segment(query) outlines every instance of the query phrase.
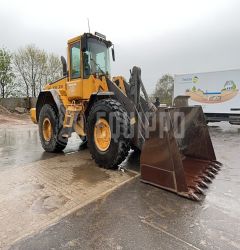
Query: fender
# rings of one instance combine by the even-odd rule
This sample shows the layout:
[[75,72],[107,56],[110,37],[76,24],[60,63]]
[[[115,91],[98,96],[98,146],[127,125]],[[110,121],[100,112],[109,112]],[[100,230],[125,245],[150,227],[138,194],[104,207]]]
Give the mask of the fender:
[[37,122],[38,122],[41,109],[45,104],[49,104],[53,106],[58,114],[59,119],[59,123],[60,131],[58,135],[58,139],[60,142],[67,143],[67,139],[62,136],[64,132],[63,125],[66,109],[61,100],[60,97],[58,90],[52,89],[48,90],[41,91],[38,97],[37,103],[36,106],[36,118]]
[[42,108],[44,104],[49,104],[53,106],[58,113],[59,117],[62,118],[60,117],[64,118],[65,112],[65,108],[60,98],[58,90],[54,89],[49,89],[51,90],[47,90],[41,91],[38,97],[36,105],[36,118],[37,122],[39,120],[39,116],[41,109]]
[[94,92],[90,97],[87,107],[85,111],[85,116],[87,117],[92,106],[95,102],[101,99],[105,99],[110,97],[114,98],[115,95],[114,92],[106,91],[104,92]]

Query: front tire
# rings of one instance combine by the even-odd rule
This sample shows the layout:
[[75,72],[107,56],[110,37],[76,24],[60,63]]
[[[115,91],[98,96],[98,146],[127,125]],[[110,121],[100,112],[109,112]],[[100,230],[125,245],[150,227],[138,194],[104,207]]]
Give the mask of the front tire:
[[126,111],[119,102],[113,99],[104,99],[96,102],[91,109],[87,121],[87,128],[88,146],[91,154],[96,163],[101,167],[108,169],[113,169],[117,168],[120,163],[125,160],[127,156],[130,149],[130,142],[129,137],[130,123],[128,115]]
[[66,147],[67,143],[65,142],[61,142],[58,140],[59,128],[59,119],[56,112],[52,106],[48,104],[45,104],[40,111],[38,125],[39,123],[39,133],[40,139],[43,149],[47,152],[60,152]]

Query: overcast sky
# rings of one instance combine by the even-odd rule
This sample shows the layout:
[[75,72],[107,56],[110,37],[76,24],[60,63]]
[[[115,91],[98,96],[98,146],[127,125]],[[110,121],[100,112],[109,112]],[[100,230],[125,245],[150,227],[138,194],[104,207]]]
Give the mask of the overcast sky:
[[178,0],[154,1],[150,0],[144,1],[134,1],[78,0],[59,1],[55,0],[41,0],[37,1],[29,0],[0,0],[0,45],[14,50],[27,44],[36,44],[38,47],[57,54],[66,56],[66,43],[68,39],[88,31],[87,18],[90,19],[91,32],[98,31],[106,35],[115,45],[116,61],[112,65],[112,75],[122,75],[129,79],[129,69],[136,65],[142,67],[142,77],[148,91],[152,91],[158,79],[165,73],[178,74],[240,68],[240,0]]

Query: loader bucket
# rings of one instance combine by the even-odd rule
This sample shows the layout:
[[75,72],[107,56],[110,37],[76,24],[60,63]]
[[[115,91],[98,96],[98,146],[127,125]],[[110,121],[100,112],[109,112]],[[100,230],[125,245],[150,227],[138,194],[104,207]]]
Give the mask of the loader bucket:
[[145,182],[176,193],[182,196],[195,200],[200,200],[201,196],[198,194],[204,194],[203,188],[206,188],[220,168],[221,163],[217,162],[215,154],[202,108],[198,105],[193,107],[184,107],[162,108],[158,109],[154,116],[150,120],[149,135],[144,144],[142,150],[140,162],[141,168],[141,181]]

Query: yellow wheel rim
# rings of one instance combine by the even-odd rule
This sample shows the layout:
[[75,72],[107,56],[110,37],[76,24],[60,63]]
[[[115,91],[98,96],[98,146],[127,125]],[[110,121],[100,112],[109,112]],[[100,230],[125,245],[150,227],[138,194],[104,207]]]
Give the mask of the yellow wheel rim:
[[94,138],[95,144],[100,151],[105,151],[109,148],[111,140],[111,130],[109,124],[105,119],[101,118],[95,123],[94,132]]
[[52,126],[50,121],[49,118],[45,118],[43,122],[43,136],[45,141],[50,141],[52,136]]

